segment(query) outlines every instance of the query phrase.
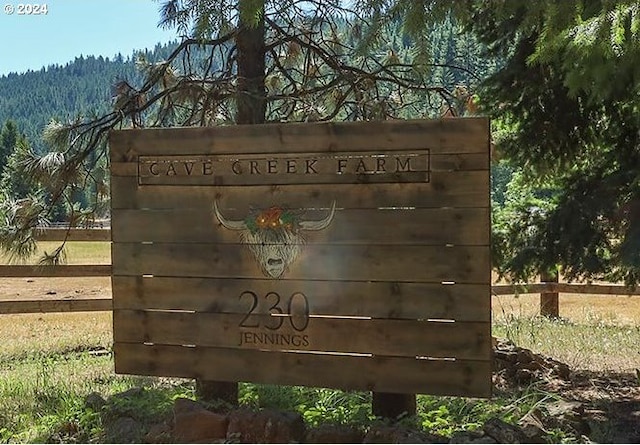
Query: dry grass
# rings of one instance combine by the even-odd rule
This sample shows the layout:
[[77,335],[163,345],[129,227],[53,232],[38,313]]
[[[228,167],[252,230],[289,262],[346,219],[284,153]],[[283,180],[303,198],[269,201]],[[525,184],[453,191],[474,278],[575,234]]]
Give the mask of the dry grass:
[[[0,315],[0,338],[4,339],[0,346],[0,357],[22,356],[36,354],[44,354],[91,348],[109,348],[112,342],[112,318],[109,312],[90,312],[88,313],[68,313]],[[79,297],[111,297],[110,279],[106,277],[26,278],[0,278],[0,300],[35,299],[67,299]],[[104,242],[69,242],[66,247],[68,264],[110,264],[111,260],[110,243]],[[28,264],[36,264],[43,252],[51,252],[58,246],[59,242],[41,242],[38,247],[37,253],[23,263]],[[8,264],[8,257],[0,257],[0,264]]]
[[110,312],[91,312],[89,313],[67,313],[33,314],[0,315],[0,337],[3,341],[0,346],[0,358],[27,356],[41,354],[46,355],[65,351],[104,348],[109,348],[112,343],[112,318]]
[[[66,257],[66,264],[111,264],[111,244],[107,242],[67,242],[65,247]],[[39,259],[43,256],[44,252],[52,253],[61,243],[59,242],[40,242],[36,252],[30,257],[18,263],[21,264],[37,264]],[[10,258],[5,255],[0,255],[0,264],[9,264]],[[15,259],[12,263],[16,263]]]
[[[600,323],[607,323],[613,325],[640,325],[640,296],[610,295],[564,294],[559,295],[559,313],[560,317],[579,324]],[[493,296],[492,301],[492,308],[495,321],[504,321],[506,317],[530,317],[538,315],[540,309],[539,294],[523,294],[518,296]]]
[[559,320],[548,320],[539,316],[539,294],[527,294],[516,296],[494,296],[492,300],[493,312],[493,327],[494,335],[509,338],[518,345],[552,357],[568,364],[573,368],[597,371],[632,371],[640,366],[640,296],[613,296],[570,294],[559,294]]

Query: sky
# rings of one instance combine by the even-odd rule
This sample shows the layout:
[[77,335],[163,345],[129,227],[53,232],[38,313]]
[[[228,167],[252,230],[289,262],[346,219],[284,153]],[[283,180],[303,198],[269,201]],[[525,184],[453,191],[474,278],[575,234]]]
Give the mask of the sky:
[[[135,50],[154,47],[156,43],[165,43],[177,38],[176,30],[163,30],[158,27],[160,3],[156,0],[37,0],[27,4],[24,0],[0,0],[0,56],[0,76],[13,72],[24,72],[28,70],[38,70],[43,66],[54,64],[64,64],[81,55],[100,55],[111,58],[119,52],[126,58]],[[40,6],[39,10],[43,11],[42,5],[46,7],[46,14],[18,14],[19,3],[25,5],[20,12],[35,11],[35,5]]]

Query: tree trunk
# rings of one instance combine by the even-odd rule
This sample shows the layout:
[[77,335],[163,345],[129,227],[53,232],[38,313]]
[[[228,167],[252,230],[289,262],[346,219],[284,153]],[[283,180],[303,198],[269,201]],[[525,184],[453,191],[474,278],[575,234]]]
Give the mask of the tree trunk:
[[264,20],[260,20],[256,27],[241,25],[236,38],[238,76],[237,83],[237,105],[236,124],[259,124],[265,122],[266,107],[265,94],[265,33]]
[[[239,29],[236,37],[237,61],[238,76],[237,81],[237,103],[236,124],[259,124],[265,122],[266,107],[265,94],[265,32],[264,21],[261,14],[261,18],[257,26],[250,26],[240,22]],[[196,380],[196,393],[201,400],[223,400],[235,406],[238,402],[238,383],[201,380]],[[244,0],[240,0],[239,8],[242,9]]]

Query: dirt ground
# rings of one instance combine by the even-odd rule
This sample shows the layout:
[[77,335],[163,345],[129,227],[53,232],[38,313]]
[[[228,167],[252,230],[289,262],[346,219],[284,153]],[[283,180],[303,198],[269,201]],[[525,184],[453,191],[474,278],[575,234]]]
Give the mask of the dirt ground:
[[0,279],[0,300],[50,299],[97,298],[111,298],[111,285],[109,277],[78,277],[70,278],[4,278]]

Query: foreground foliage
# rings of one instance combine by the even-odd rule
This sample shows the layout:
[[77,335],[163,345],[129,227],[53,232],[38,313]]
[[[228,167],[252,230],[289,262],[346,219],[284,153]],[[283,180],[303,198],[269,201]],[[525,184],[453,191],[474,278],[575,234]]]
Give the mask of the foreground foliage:
[[[73,353],[21,359],[4,365],[0,372],[0,442],[61,442],[105,442],[105,422],[120,416],[130,417],[149,427],[171,417],[173,400],[179,397],[195,398],[194,387],[192,381],[114,376],[110,371],[112,364],[110,356],[93,357],[87,353]],[[240,389],[241,403],[252,408],[266,408],[300,412],[308,426],[327,424],[353,425],[364,430],[374,425],[390,423],[371,414],[371,397],[369,393],[347,392],[319,388],[285,387],[266,385],[242,384]],[[400,418],[400,423],[406,426],[450,437],[456,431],[479,428],[489,418],[498,417],[513,424],[542,401],[550,399],[548,394],[534,389],[526,389],[509,394],[501,394],[491,401],[425,396],[418,396],[418,415],[413,418]],[[133,387],[145,388],[135,398],[113,398],[101,410],[86,405],[86,396],[96,391],[107,397]]]

